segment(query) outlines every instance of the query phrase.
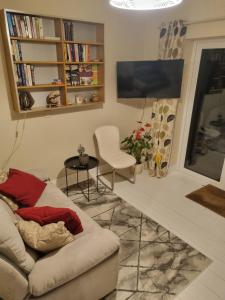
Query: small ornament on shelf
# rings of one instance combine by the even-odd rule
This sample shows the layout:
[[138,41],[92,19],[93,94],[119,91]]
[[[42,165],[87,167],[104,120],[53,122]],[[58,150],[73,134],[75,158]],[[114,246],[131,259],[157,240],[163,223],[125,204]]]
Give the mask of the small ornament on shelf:
[[84,146],[83,146],[80,144],[77,150],[79,154],[79,161],[81,166],[86,166],[88,164],[89,160],[89,158],[88,154],[85,153],[85,149]]
[[49,108],[54,107],[58,107],[60,103],[60,92],[58,91],[52,91],[54,92],[50,92],[46,99],[47,107]]
[[26,91],[21,91],[19,94],[19,98],[20,106],[21,110],[31,110],[31,109],[35,102],[30,92]]

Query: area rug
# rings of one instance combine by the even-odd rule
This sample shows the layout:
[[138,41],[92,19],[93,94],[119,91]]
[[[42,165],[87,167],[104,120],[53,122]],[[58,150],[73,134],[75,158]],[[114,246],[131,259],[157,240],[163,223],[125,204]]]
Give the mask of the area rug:
[[212,185],[207,185],[185,196],[195,202],[196,202],[209,209],[222,216],[225,217],[225,191],[218,188]]
[[98,223],[103,227],[111,230],[120,237],[121,246],[120,257],[120,265],[118,282],[116,290],[104,298],[104,300],[172,300],[193,281],[211,262],[208,258],[177,237],[165,228],[132,206],[104,187],[101,187],[99,192],[96,192],[95,186],[91,188],[91,199],[89,203],[76,187],[70,188],[69,197],[76,204]]

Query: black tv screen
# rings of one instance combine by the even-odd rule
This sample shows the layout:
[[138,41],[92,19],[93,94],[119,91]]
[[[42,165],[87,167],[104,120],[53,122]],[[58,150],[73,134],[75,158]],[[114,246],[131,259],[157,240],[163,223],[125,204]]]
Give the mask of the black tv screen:
[[168,60],[146,61],[132,61],[134,62],[126,61],[117,63],[117,90],[118,98],[180,98],[184,61],[181,59],[179,60]]

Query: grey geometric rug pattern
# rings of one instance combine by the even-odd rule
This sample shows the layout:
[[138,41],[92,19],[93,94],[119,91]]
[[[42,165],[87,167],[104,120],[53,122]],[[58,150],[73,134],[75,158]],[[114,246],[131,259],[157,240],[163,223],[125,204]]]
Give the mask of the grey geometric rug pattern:
[[107,189],[101,185],[98,193],[93,185],[91,189],[91,195],[89,203],[76,187],[71,188],[69,194],[70,199],[82,209],[100,225],[111,230],[119,236],[121,244],[119,277],[116,291],[115,291],[103,299],[105,300],[169,300],[173,299],[183,290],[204,270],[208,267],[211,262],[208,258],[177,237],[165,228],[151,219]]

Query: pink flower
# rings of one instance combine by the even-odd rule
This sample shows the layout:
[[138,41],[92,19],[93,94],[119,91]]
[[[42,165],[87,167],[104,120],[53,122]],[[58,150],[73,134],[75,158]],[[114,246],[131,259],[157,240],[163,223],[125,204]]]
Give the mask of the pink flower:
[[135,135],[136,140],[140,140],[142,137],[141,131],[137,131],[136,136]]
[[145,130],[143,127],[139,129],[140,131],[144,132]]

